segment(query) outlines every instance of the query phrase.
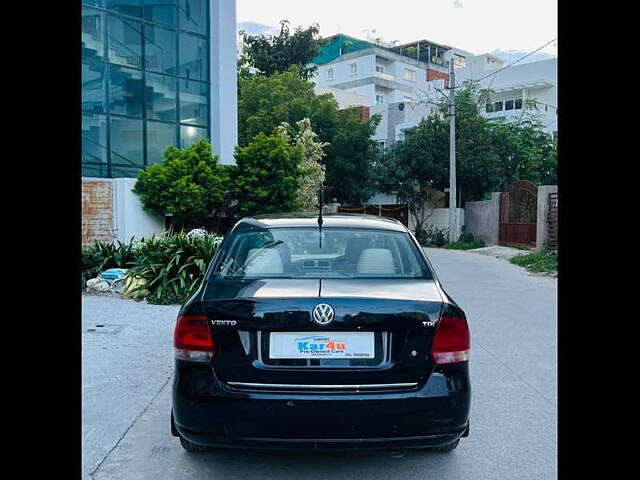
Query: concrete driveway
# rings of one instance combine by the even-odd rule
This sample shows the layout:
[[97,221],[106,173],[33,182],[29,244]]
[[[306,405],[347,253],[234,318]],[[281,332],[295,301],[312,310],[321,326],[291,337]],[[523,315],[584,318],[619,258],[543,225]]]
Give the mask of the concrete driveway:
[[388,452],[316,453],[229,450],[223,449],[199,455],[188,455],[170,433],[169,424],[172,359],[171,345],[172,329],[178,307],[152,306],[114,298],[83,296],[83,325],[116,323],[126,326],[115,333],[83,332],[83,477],[96,480],[125,479],[323,479],[330,477],[380,479],[398,478],[425,479],[553,479],[557,477],[556,458],[557,393],[556,388],[556,279],[528,275],[526,271],[503,260],[470,252],[426,249],[445,288],[467,313],[472,331],[471,369],[473,392],[470,435],[449,455],[409,449],[403,458],[392,458]]

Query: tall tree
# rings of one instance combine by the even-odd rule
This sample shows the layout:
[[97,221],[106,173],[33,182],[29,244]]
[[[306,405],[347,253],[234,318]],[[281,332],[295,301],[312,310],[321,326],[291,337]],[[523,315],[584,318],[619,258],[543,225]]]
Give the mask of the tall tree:
[[557,141],[556,137],[545,132],[536,116],[525,116],[517,122],[500,122],[493,125],[493,148],[499,159],[497,167],[498,189],[502,190],[513,182],[520,180],[528,180],[539,185],[557,184]]
[[[497,185],[496,170],[498,159],[496,153],[491,147],[492,129],[491,122],[480,114],[481,103],[477,101],[483,98],[484,92],[480,91],[477,83],[466,82],[461,89],[455,89],[456,101],[456,149],[457,187],[462,202],[482,199],[485,193],[493,190]],[[446,100],[441,100],[437,110],[434,114],[447,124],[446,131],[447,140],[449,135],[449,127],[448,108]],[[448,143],[441,160],[447,165],[448,173],[449,155],[449,148]],[[448,188],[448,175],[446,182],[437,186],[442,189]]]
[[281,27],[279,35],[250,35],[241,31],[243,46],[240,61],[240,67],[253,67],[262,75],[270,76],[276,73],[287,71],[293,64],[300,67],[298,72],[301,77],[306,80],[310,79],[318,68],[311,64],[311,60],[321,52],[322,40],[318,38],[319,26],[315,23],[305,29],[299,26],[291,33],[288,19],[280,22]]
[[395,193],[400,201],[408,205],[409,212],[413,219],[417,236],[424,230],[425,224],[432,212],[429,203],[433,200],[437,189],[442,189],[448,180],[448,163],[445,163],[443,154],[448,148],[448,125],[446,121],[437,115],[431,115],[421,121],[417,128],[407,133],[404,141],[394,143],[389,149],[382,150],[376,159],[376,187],[383,193]]
[[363,203],[375,193],[374,183],[373,160],[378,148],[372,138],[380,121],[380,115],[374,115],[367,121],[363,121],[358,108],[350,108],[338,112],[333,130],[333,134],[326,149],[327,157],[326,163],[327,167],[326,185],[331,187],[331,198],[337,198],[340,203],[356,205]]
[[313,129],[320,137],[322,141],[328,141],[336,121],[338,105],[332,95],[328,94],[319,96],[314,93],[314,84],[301,79],[299,75],[299,68],[294,66],[290,70],[267,77],[257,76],[239,80],[238,119],[239,130],[238,135],[238,143],[243,146],[248,144],[260,131],[268,135],[284,121],[292,125],[304,118],[309,118]]
[[[461,194],[462,202],[482,199],[488,193],[501,190],[514,181],[526,179],[538,184],[552,184],[556,182],[557,160],[557,144],[554,137],[544,132],[540,123],[534,115],[523,115],[517,122],[508,122],[486,119],[479,113],[488,92],[480,91],[477,84],[469,82],[456,90],[456,154],[458,190]],[[376,176],[379,188],[386,192],[397,191],[400,197],[407,202],[418,225],[425,216],[425,211],[421,209],[423,200],[428,200],[429,187],[442,191],[449,187],[449,129],[448,108],[446,100],[437,101],[430,114],[413,131],[407,132],[406,139],[393,145],[386,154],[380,155],[376,162]]]
[[239,144],[243,146],[248,144],[258,133],[262,132],[268,135],[283,122],[293,125],[304,118],[308,118],[313,131],[318,134],[318,141],[330,143],[325,148],[326,180],[325,184],[332,187],[332,197],[336,197],[341,203],[355,203],[365,200],[373,193],[371,179],[372,154],[374,143],[371,139],[380,117],[374,116],[366,122],[361,118],[359,109],[355,108],[339,111],[337,103],[331,94],[316,95],[312,83],[302,80],[298,74],[298,67],[293,66],[289,71],[276,74],[270,77],[255,76],[247,79],[240,79],[238,108],[239,124]]

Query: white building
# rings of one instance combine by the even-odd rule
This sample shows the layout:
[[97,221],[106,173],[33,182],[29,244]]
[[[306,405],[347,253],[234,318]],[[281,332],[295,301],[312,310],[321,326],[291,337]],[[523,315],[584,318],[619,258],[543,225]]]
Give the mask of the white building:
[[[462,68],[471,53],[426,40],[418,41],[396,46],[383,46],[340,34],[332,37],[319,56],[313,59],[318,68],[314,78],[317,93],[333,92],[341,107],[356,105],[370,107],[370,114],[381,114],[381,121],[373,138],[383,146],[402,138],[405,129],[414,127],[430,110],[430,105],[420,103],[434,89],[433,80],[448,81],[449,60],[453,59],[455,68]],[[338,91],[349,92],[349,97],[341,96]]]
[[[314,80],[317,93],[334,93],[341,107],[357,105],[370,107],[370,114],[381,114],[381,120],[373,139],[385,146],[404,138],[404,132],[413,128],[431,111],[432,104],[426,102],[438,100],[448,83],[449,62],[453,60],[456,73],[456,83],[460,84],[470,78],[479,79],[504,67],[506,62],[495,55],[487,54],[475,56],[470,52],[424,40],[397,46],[382,46],[340,34],[332,37],[321,54],[313,60],[318,67]],[[538,111],[541,115],[545,129],[550,132],[557,129],[555,109],[556,103],[556,58],[527,64],[512,66],[479,82],[482,88],[490,88],[495,92],[491,98],[491,103],[483,112],[487,117],[513,119],[521,115],[527,99],[538,100]],[[347,92],[340,96],[339,91]]]
[[360,94],[345,90],[341,90],[337,88],[316,85],[314,90],[317,95],[332,94],[338,104],[339,109],[343,109],[356,106],[366,106],[368,103],[368,97]]
[[440,78],[446,78],[448,74],[448,57],[453,56],[457,65],[464,65],[464,55],[472,54],[456,50],[452,52],[450,47],[423,40],[393,47],[378,45],[340,34],[332,37],[319,56],[313,59],[318,68],[313,81],[317,86],[337,89],[359,94],[367,98],[365,105],[370,107],[391,103],[417,101],[420,92],[425,91],[429,81]]
[[513,65],[505,68],[506,62],[502,59],[490,54],[483,54],[469,58],[466,67],[456,71],[456,83],[460,84],[469,79],[480,79],[480,89],[488,88],[493,91],[491,95],[491,102],[486,105],[483,112],[487,118],[503,118],[508,121],[520,118],[527,109],[527,100],[535,100],[537,111],[531,109],[531,113],[537,113],[546,131],[550,133],[557,130],[557,58]]

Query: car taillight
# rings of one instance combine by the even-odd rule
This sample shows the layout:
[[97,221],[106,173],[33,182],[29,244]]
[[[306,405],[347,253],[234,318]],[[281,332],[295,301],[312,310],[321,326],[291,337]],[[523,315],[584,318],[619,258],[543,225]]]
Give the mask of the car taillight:
[[210,362],[215,351],[213,340],[205,316],[179,316],[176,325],[174,332],[174,350],[176,359],[197,362]]
[[436,364],[447,364],[468,361],[470,349],[470,334],[466,320],[462,317],[456,316],[443,316],[439,321],[433,341],[431,349],[431,354],[432,358]]

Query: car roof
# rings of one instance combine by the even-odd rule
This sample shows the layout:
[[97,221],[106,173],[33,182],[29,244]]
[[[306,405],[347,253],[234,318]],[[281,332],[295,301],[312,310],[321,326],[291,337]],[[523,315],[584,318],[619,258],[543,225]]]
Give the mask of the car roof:
[[[407,231],[406,227],[397,220],[381,216],[345,213],[329,213],[322,215],[323,221],[323,228],[329,227],[348,228],[364,228],[405,232]],[[264,228],[293,227],[318,227],[318,214],[310,212],[294,212],[290,213],[268,214],[242,218],[238,224],[248,224]]]

